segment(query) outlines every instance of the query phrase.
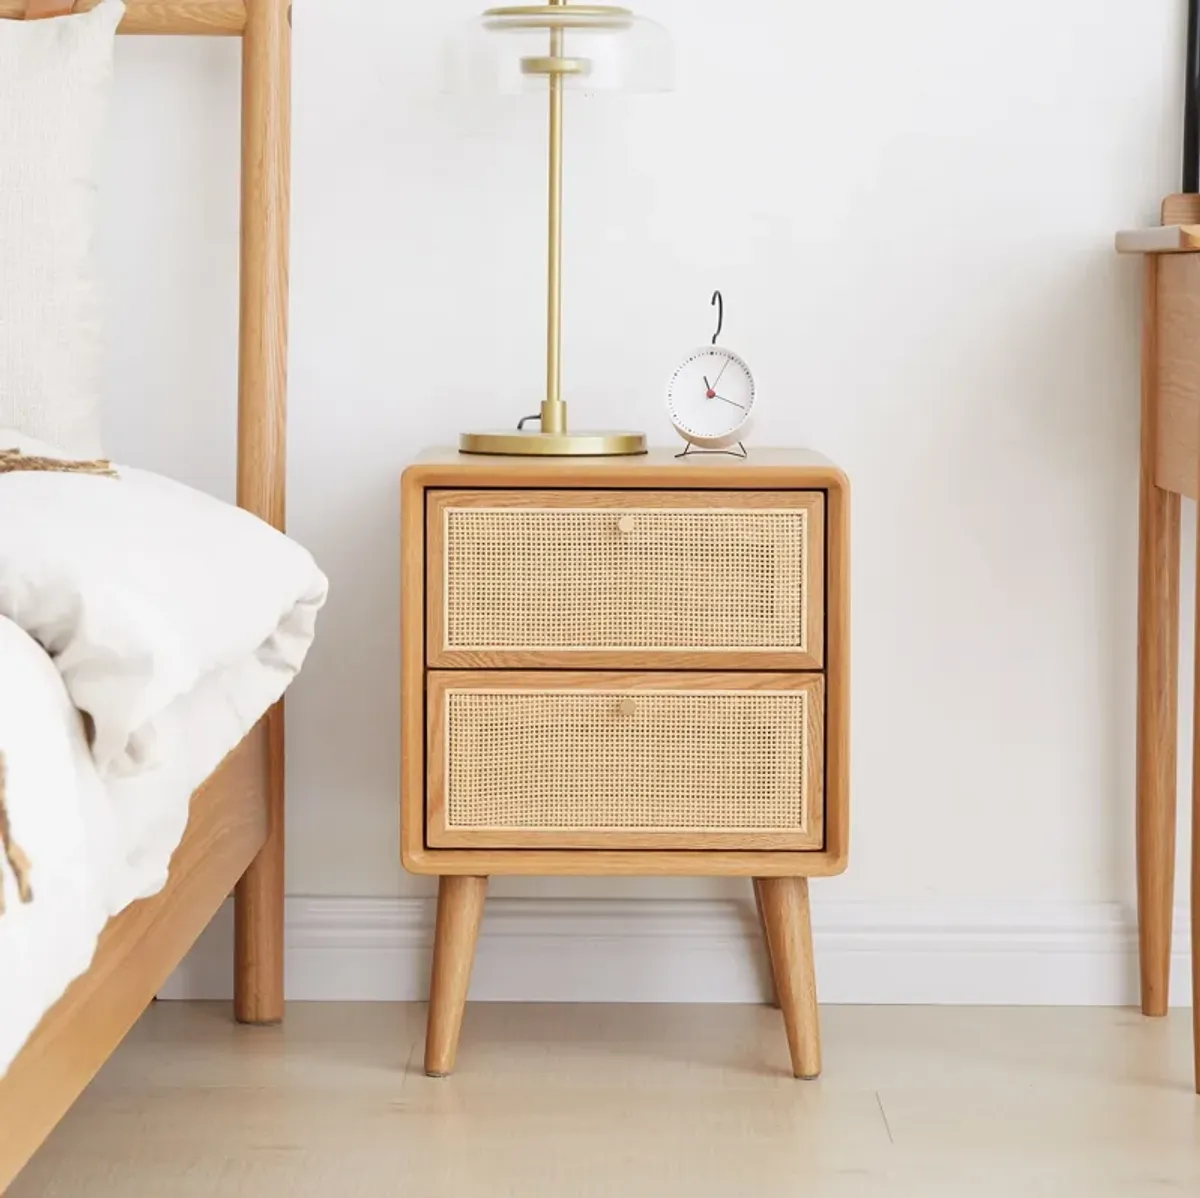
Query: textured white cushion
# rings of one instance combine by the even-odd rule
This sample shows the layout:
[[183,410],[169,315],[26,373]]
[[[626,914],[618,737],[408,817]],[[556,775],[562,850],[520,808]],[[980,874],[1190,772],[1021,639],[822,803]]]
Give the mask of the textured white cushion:
[[100,453],[99,397],[102,350],[98,288],[92,257],[97,164],[112,76],[115,32],[125,7],[119,0],[109,0],[82,15],[30,22],[0,20],[0,422],[83,457]]

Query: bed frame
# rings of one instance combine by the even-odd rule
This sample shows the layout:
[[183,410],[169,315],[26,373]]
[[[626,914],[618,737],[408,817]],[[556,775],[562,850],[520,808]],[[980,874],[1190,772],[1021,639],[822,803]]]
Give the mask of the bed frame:
[[[92,965],[49,1012],[0,1084],[0,1195],[4,1191],[118,1045],[235,886],[235,1017],[243,1023],[277,1023],[283,1014],[283,704],[271,710],[192,797],[188,828],[173,858],[169,882],[160,895],[133,905],[107,923]],[[128,0],[121,33],[241,36],[243,42],[240,297],[237,480],[237,503],[281,529],[284,523],[290,108],[290,5],[288,0]],[[90,10],[97,0],[0,0],[0,20],[45,16]]]

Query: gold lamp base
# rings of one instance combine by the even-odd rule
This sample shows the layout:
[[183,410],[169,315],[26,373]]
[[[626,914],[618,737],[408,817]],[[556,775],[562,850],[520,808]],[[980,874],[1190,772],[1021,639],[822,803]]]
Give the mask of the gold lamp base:
[[[580,31],[626,31],[636,25],[631,11],[607,5],[568,4],[568,0],[550,0],[546,3],[492,8],[484,14],[485,27],[491,30],[544,30],[548,35],[545,52],[522,57],[520,67],[524,75],[547,78],[549,107],[546,393],[537,417],[526,417],[516,429],[461,434],[459,451],[469,454],[521,456],[594,457],[639,455],[648,452],[644,433],[613,431],[575,433],[568,431],[567,406],[562,399],[561,374],[563,135],[564,80],[591,75],[592,60],[564,53],[566,29],[573,43],[579,40]],[[533,419],[539,420],[539,432],[527,432],[520,426]]]
[[500,430],[476,433],[461,434],[459,448],[462,453],[519,456],[612,456],[645,454],[647,450],[645,434],[635,432],[580,432],[545,433],[538,431]]

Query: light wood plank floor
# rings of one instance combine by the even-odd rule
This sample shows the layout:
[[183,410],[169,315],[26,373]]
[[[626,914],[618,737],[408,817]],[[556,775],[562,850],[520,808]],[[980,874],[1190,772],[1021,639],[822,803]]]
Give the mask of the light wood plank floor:
[[12,1189],[8,1198],[425,1198],[642,1198],[859,1198],[1131,1198],[1200,1193],[1200,1100],[1190,1090],[1189,1023],[1184,1013],[1153,1023],[1130,1011],[1087,1009],[824,1008],[826,1074],[816,1084],[791,1080],[779,1013],[764,1007],[606,1007],[473,1004],[468,1010],[457,1076],[431,1081],[420,1072],[423,1006],[292,1004],[283,1030],[235,1028],[221,1005],[158,1003]]

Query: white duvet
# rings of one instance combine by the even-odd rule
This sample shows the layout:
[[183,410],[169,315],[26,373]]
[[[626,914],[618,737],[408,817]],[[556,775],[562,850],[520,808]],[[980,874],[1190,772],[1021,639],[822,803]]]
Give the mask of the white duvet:
[[108,913],[104,897],[103,862],[117,847],[105,816],[106,796],[90,757],[82,724],[50,659],[36,643],[9,620],[0,617],[0,735],[6,766],[6,799],[12,838],[29,860],[32,902],[21,904],[5,854],[0,850],[0,867],[6,911],[0,918],[0,1076],[44,1013],[53,1004],[72,979],[87,968]]
[[[46,1010],[89,964],[102,925],[132,901],[159,891],[187,822],[189,796],[289,685],[304,661],[328,584],[306,550],[247,514],[162,477],[118,466],[119,479],[60,473],[0,474],[0,750],[7,763],[6,805],[13,840],[31,863],[32,901],[20,903],[13,871],[0,845],[0,878],[7,910],[0,917],[0,1076]],[[42,454],[47,448],[0,429],[0,447]]]

